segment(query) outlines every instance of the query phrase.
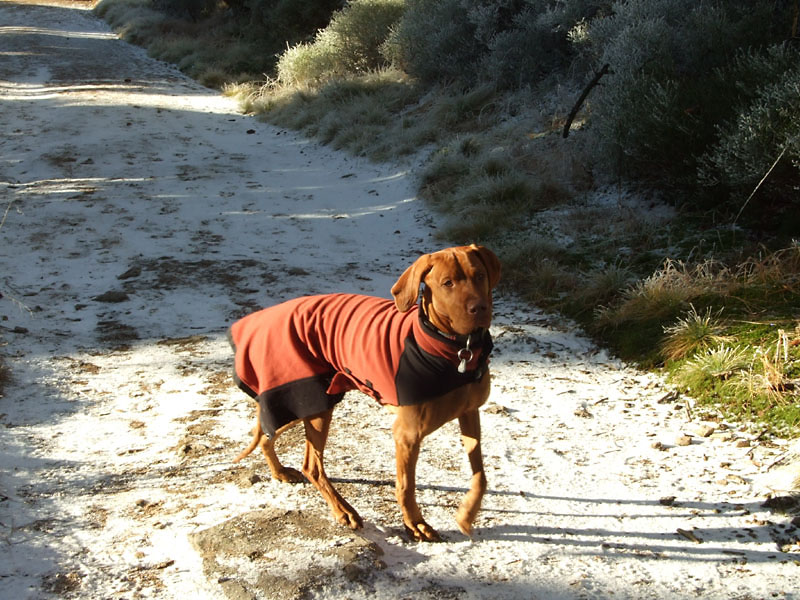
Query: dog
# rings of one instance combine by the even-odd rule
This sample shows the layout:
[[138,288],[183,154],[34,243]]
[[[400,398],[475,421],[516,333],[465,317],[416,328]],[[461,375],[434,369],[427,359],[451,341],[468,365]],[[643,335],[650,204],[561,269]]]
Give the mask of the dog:
[[[394,301],[349,293],[301,297],[251,314],[233,324],[228,333],[234,352],[234,380],[257,404],[251,443],[234,461],[239,462],[259,446],[275,480],[298,483],[306,477],[324,497],[336,521],[355,530],[364,525],[357,511],[342,497],[325,474],[323,454],[333,410],[346,391],[358,389],[374,397],[396,414],[392,429],[396,452],[396,496],[408,536],[417,541],[439,541],[439,534],[425,521],[416,500],[415,468],[423,438],[454,418],[459,420],[461,436],[472,471],[470,487],[455,515],[459,529],[469,537],[487,487],[481,451],[479,407],[486,402],[491,388],[487,362],[493,345],[488,330],[493,315],[492,291],[500,279],[500,262],[494,253],[485,247],[473,245],[449,248],[421,256],[405,270],[391,289]],[[274,451],[274,441],[282,432],[302,420],[306,439],[302,472],[282,465]]]

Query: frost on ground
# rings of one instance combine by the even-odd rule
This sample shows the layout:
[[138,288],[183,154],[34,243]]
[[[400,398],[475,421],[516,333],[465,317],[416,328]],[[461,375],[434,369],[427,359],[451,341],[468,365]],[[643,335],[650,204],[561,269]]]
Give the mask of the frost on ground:
[[[496,311],[493,395],[483,411],[483,445],[490,486],[473,540],[460,535],[452,518],[470,477],[455,425],[446,426],[426,441],[418,472],[420,505],[445,542],[421,545],[406,541],[394,497],[391,417],[366,397],[351,393],[336,411],[326,462],[330,476],[368,523],[360,535],[335,526],[312,486],[274,483],[259,456],[231,463],[248,439],[252,410],[245,396],[231,385],[226,326],[247,311],[298,295],[337,290],[383,295],[415,255],[437,248],[435,221],[414,197],[411,173],[354,160],[239,114],[235,105],[119,40],[86,10],[3,1],[0,5],[0,138],[2,342],[13,377],[0,401],[0,596],[10,598],[215,598],[232,597],[387,598],[793,598],[797,587],[800,529],[785,495],[762,486],[762,477],[787,448],[785,442],[767,442],[753,431],[724,425],[666,389],[657,377],[627,367],[598,350],[570,324],[500,297]],[[277,449],[288,465],[298,466],[303,448],[300,431],[281,437]]]

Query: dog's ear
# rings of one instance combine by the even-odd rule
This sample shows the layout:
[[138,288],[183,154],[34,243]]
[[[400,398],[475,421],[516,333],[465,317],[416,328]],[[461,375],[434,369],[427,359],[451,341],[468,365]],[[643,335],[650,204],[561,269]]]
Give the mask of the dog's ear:
[[405,271],[399,278],[391,289],[397,308],[402,312],[406,312],[412,308],[416,303],[419,293],[420,286],[424,278],[432,267],[432,260],[430,254],[425,254],[420,257],[410,266]]
[[477,253],[486,268],[489,279],[490,288],[495,288],[501,278],[501,264],[499,259],[492,251],[485,247],[471,244],[470,248]]

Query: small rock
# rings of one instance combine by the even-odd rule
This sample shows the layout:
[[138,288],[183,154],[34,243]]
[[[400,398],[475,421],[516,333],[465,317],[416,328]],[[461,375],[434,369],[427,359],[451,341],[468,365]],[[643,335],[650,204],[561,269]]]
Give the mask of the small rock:
[[692,441],[692,440],[691,436],[687,435],[682,435],[677,438],[675,442],[677,446],[687,446],[691,445]]
[[122,291],[114,291],[112,290],[100,295],[93,297],[93,301],[108,303],[120,303],[129,300],[128,294]]
[[51,575],[47,575],[43,578],[42,585],[45,590],[58,595],[65,595],[70,592],[73,592],[80,588],[81,582],[81,575],[77,572],[70,572],[68,573],[58,573]]
[[651,445],[652,448],[661,451],[665,451],[669,449],[666,445],[659,441],[660,442],[656,442]]
[[739,440],[735,443],[737,448],[741,448],[750,447],[750,445],[751,445],[749,440]]
[[135,266],[130,268],[121,274],[117,276],[117,280],[123,280],[132,278],[137,277],[141,274],[142,270],[141,266]]
[[248,470],[241,474],[237,479],[238,484],[242,487],[251,487],[257,483],[261,482],[262,480],[261,476],[253,470],[248,469]]
[[692,432],[699,437],[707,438],[716,430],[715,426],[705,423],[701,423],[693,426],[692,428]]
[[660,498],[659,503],[662,505],[666,506],[670,506],[674,505],[676,498],[675,496],[666,496],[668,497],[664,497]]
[[503,406],[498,404],[491,403],[482,410],[487,414],[496,414],[505,416],[509,416],[509,412],[507,408]]
[[795,509],[800,505],[800,499],[794,497],[790,495],[783,495],[779,496],[774,496],[766,500],[762,505],[764,507],[774,512],[785,513]]
[[665,404],[675,402],[679,397],[679,393],[675,390],[669,392],[657,400],[657,404]]
[[740,476],[735,474],[728,474],[726,477],[726,482],[740,485],[744,485],[749,484],[747,480]]
[[574,413],[577,416],[583,418],[590,418],[593,416],[592,415],[584,406],[577,408]]

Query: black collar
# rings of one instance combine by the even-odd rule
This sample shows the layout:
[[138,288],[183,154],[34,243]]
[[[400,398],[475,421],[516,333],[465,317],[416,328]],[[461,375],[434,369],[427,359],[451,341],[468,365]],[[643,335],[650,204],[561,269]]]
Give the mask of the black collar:
[[421,302],[419,308],[419,320],[426,332],[434,337],[443,338],[451,342],[461,348],[466,347],[468,342],[473,347],[481,347],[484,343],[485,338],[489,331],[480,327],[469,334],[465,335],[443,332],[433,325],[424,311]]

